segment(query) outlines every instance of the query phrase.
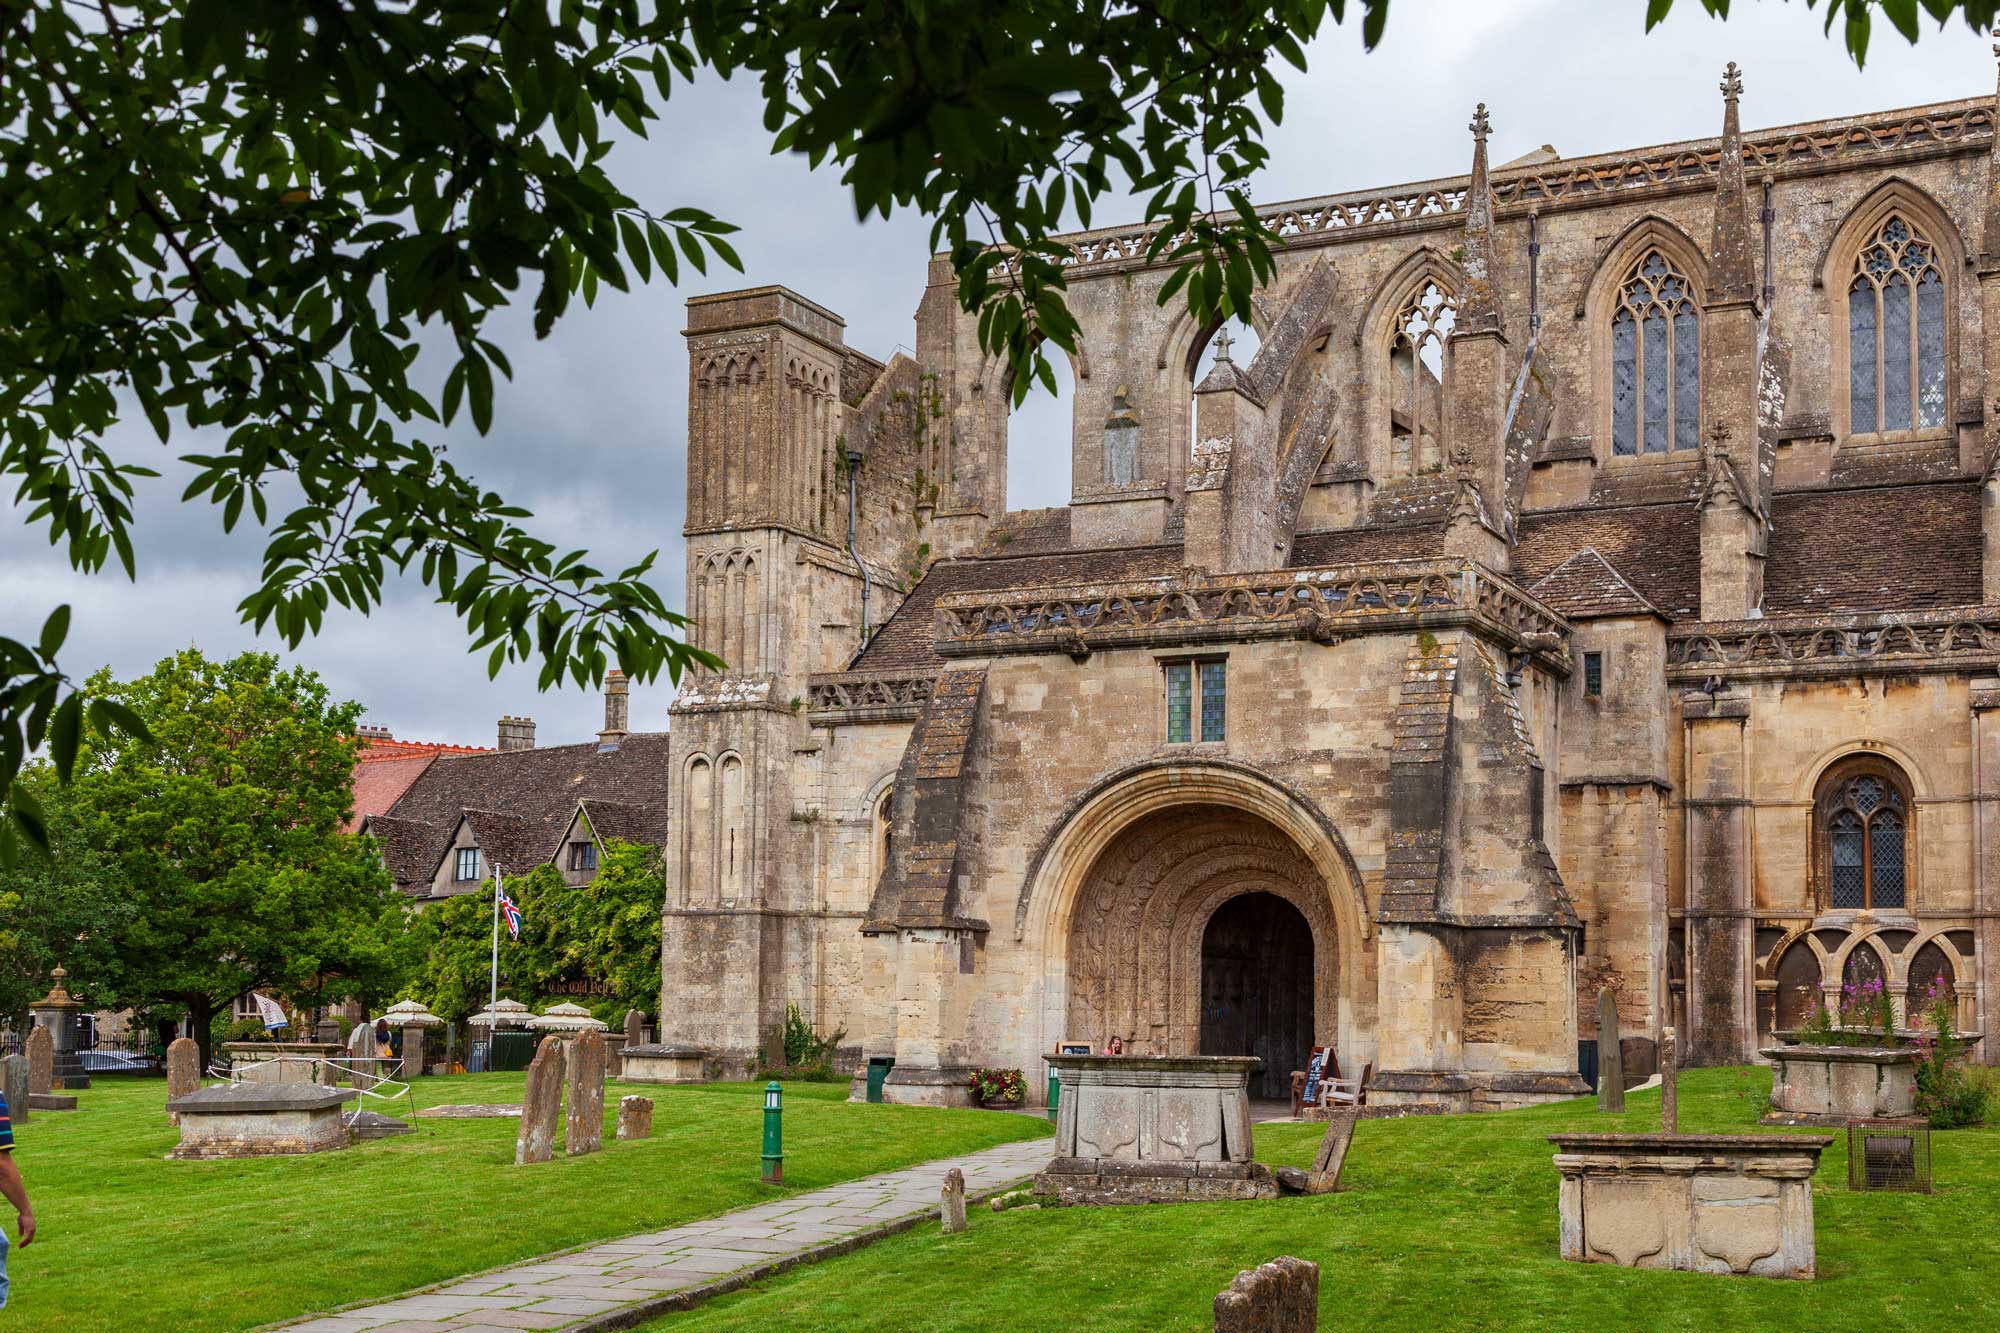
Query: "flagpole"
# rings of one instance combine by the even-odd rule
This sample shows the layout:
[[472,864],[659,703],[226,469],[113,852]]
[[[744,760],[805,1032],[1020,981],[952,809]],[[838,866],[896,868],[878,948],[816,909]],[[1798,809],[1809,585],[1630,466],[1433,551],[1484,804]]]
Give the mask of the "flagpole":
[[493,1067],[495,1040],[497,1036],[497,972],[499,912],[502,872],[496,863],[494,880],[495,884],[492,915],[491,974],[489,1009],[489,1047],[486,1066],[490,1073]]

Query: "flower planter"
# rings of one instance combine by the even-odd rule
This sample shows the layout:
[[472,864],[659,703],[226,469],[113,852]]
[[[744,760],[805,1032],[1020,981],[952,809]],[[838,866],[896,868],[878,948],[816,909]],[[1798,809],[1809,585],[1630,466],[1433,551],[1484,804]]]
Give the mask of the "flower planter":
[[1011,1110],[1018,1109],[1022,1104],[1022,1098],[1011,1098],[997,1097],[980,1099],[979,1105],[984,1109],[997,1110]]
[[1916,1116],[1915,1072],[1922,1055],[1914,1046],[1843,1046],[1796,1045],[1766,1048],[1761,1053],[1775,1065],[1771,1112],[1764,1120],[1774,1123],[1908,1118]]

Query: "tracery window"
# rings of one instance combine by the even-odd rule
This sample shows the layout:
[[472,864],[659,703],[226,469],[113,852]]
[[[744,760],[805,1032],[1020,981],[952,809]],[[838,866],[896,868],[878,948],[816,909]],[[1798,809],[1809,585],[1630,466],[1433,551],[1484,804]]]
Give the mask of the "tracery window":
[[1946,323],[1944,278],[1936,247],[1900,214],[1892,214],[1859,252],[1848,291],[1850,430],[1857,435],[1943,427],[1947,397],[1945,359]]
[[1699,448],[1699,318],[1690,281],[1656,248],[1639,259],[1619,291],[1612,317],[1612,430],[1614,455],[1625,458]]
[[1910,804],[1902,786],[1887,764],[1871,762],[1838,770],[1824,786],[1816,806],[1826,907],[1835,910],[1903,908],[1907,893]]
[[1390,353],[1391,383],[1389,476],[1407,476],[1441,471],[1444,459],[1444,417],[1447,400],[1447,344],[1457,318],[1457,298],[1435,281],[1426,281],[1406,302],[1395,317]]

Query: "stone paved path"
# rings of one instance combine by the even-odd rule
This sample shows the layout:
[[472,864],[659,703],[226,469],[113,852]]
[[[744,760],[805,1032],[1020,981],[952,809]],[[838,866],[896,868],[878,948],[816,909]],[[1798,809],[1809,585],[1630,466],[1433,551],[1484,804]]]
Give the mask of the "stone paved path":
[[989,1193],[1033,1175],[1049,1160],[1053,1140],[1041,1138],[926,1163],[764,1203],[695,1223],[599,1243],[372,1305],[281,1325],[289,1333],[497,1333],[564,1328],[649,1302],[674,1309],[667,1297],[712,1294],[790,1265],[817,1251],[840,1251],[907,1227],[937,1206],[945,1172],[955,1166],[964,1173],[968,1198]]

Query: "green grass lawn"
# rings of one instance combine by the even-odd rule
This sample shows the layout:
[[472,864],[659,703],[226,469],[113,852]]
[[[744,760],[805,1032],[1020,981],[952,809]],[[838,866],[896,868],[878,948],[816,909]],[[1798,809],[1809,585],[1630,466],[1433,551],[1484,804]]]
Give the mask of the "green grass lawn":
[[[1820,1278],[1814,1283],[1655,1272],[1561,1262],[1557,1256],[1557,1177],[1545,1134],[1564,1129],[1657,1129],[1659,1093],[1632,1094],[1623,1117],[1599,1117],[1586,1101],[1495,1115],[1363,1122],[1356,1131],[1340,1195],[1262,1202],[973,1212],[968,1233],[944,1238],[933,1225],[646,1326],[659,1333],[796,1327],[895,1329],[1207,1329],[1213,1297],[1239,1270],[1286,1253],[1321,1264],[1321,1327],[1444,1333],[1464,1329],[1791,1329],[1795,1330],[1988,1329],[2000,1324],[2000,1131],[1968,1130],[1935,1135],[1935,1196],[1848,1193],[1844,1139],[1825,1154],[1814,1188]],[[1690,1071],[1681,1081],[1682,1128],[1749,1132],[1771,1082],[1762,1069]],[[1307,1165],[1321,1130],[1279,1123],[1257,1128],[1258,1156],[1274,1164]]]
[[[379,1298],[545,1252],[678,1223],[855,1177],[1050,1132],[1040,1119],[989,1112],[846,1104],[846,1085],[788,1084],[785,1099],[785,1184],[782,1190],[759,1184],[762,1082],[681,1087],[609,1086],[604,1152],[520,1169],[513,1165],[515,1120],[417,1120],[418,1133],[313,1156],[251,1161],[176,1162],[165,1159],[178,1137],[165,1118],[165,1081],[99,1080],[74,1113],[36,1112],[18,1131],[18,1155],[38,1217],[39,1238],[11,1255],[12,1301],[0,1318],[4,1330],[237,1330],[365,1298]],[[418,1080],[418,1104],[519,1101],[523,1075],[495,1074]],[[625,1144],[614,1140],[616,1101],[622,1091],[654,1097],[653,1139]]]

